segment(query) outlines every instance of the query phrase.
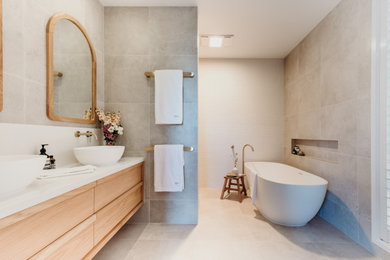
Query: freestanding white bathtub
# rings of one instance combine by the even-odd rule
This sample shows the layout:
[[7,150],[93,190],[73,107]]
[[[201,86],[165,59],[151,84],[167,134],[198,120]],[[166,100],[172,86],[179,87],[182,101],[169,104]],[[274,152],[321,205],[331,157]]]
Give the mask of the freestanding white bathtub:
[[313,218],[319,210],[324,200],[328,182],[322,178],[312,174],[284,164],[268,162],[247,162],[245,165],[245,172],[247,175],[252,197],[252,201],[264,217],[274,223],[287,226],[303,226]]

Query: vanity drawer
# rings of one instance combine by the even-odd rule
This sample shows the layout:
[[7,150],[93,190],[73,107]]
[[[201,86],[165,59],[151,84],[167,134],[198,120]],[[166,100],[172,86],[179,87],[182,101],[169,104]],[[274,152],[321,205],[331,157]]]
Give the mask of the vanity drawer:
[[95,224],[95,245],[107,235],[112,229],[134,209],[143,199],[143,194],[142,183],[140,183],[116,199],[96,213],[97,218]]
[[93,215],[68,232],[48,246],[32,257],[31,260],[50,259],[62,260],[75,259],[81,259],[92,249],[94,245],[93,224],[96,220],[96,215]]
[[11,225],[0,229],[0,259],[26,259],[32,256],[80,223],[94,213],[93,203],[94,199],[94,188],[88,190],[71,197],[66,194],[62,195],[67,199],[56,204]]
[[135,166],[121,171],[117,173],[97,181],[97,185],[95,188],[95,211],[99,210],[112,201],[142,181],[143,163]]

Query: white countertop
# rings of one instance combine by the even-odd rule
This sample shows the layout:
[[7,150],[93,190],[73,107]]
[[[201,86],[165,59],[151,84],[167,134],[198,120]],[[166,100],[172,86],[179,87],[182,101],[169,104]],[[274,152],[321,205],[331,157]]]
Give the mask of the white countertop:
[[30,184],[27,188],[20,192],[7,197],[0,197],[0,219],[8,216],[58,196],[105,177],[124,169],[145,161],[143,157],[124,157],[117,163],[113,165],[104,167],[98,167],[96,171],[92,173],[47,179],[37,180]]

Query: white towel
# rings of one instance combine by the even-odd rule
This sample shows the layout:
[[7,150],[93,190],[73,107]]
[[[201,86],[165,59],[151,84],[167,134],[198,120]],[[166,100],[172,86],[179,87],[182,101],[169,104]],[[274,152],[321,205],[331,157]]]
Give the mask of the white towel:
[[64,168],[48,170],[43,170],[42,173],[38,178],[41,179],[53,178],[67,176],[83,174],[90,173],[94,172],[96,169],[96,167],[91,165],[86,165],[84,166],[68,168]]
[[155,124],[183,124],[183,70],[158,70],[154,72],[155,76]]
[[156,192],[180,192],[184,190],[184,156],[183,145],[154,145],[154,188]]

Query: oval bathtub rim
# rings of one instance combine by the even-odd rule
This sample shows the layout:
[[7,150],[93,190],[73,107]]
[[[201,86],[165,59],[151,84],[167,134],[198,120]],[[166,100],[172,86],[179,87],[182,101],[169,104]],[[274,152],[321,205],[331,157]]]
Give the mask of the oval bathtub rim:
[[320,187],[325,186],[327,187],[329,183],[325,180],[328,183],[320,184],[297,184],[283,183],[275,181],[260,177],[263,180],[267,182],[273,183],[279,185],[291,186],[296,187]]
[[[254,162],[245,162],[245,166],[245,167],[249,168],[252,172],[254,171],[258,177],[266,181],[277,184],[284,185],[300,187],[307,187],[314,186],[312,187],[324,186],[328,187],[329,182],[325,179],[312,173],[302,170],[286,164],[282,163],[275,162],[261,161],[256,161]],[[273,180],[270,179],[260,175],[259,172],[255,166],[255,169],[250,168],[252,167],[246,166],[247,163],[260,163],[258,162],[265,163],[269,163],[281,165],[296,169],[302,171],[306,173],[314,176],[324,182],[325,183],[315,184],[297,184],[285,183]]]

